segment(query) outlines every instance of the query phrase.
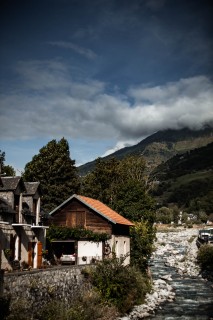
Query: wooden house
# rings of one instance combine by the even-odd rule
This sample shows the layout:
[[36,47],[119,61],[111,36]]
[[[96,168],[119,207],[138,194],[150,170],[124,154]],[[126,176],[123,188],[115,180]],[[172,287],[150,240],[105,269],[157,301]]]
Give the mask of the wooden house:
[[[51,212],[50,212],[52,224],[58,226],[73,228],[81,228],[92,231],[96,233],[106,233],[111,237],[106,243],[98,242],[93,242],[83,239],[76,241],[72,239],[64,241],[62,240],[58,240],[53,243],[58,258],[65,254],[75,254],[76,258],[76,264],[85,264],[89,263],[95,259],[98,260],[102,260],[105,256],[109,256],[113,253],[119,258],[130,253],[130,228],[134,224],[98,200],[83,196],[74,194]],[[129,265],[130,260],[130,256],[128,256],[124,262]]]
[[41,266],[42,260],[42,250],[45,246],[46,227],[40,225],[40,191],[38,182],[24,182],[21,177],[1,177],[0,192],[0,255],[1,260],[0,263],[2,269],[13,269],[15,264],[17,266],[24,262],[33,268],[37,268]]

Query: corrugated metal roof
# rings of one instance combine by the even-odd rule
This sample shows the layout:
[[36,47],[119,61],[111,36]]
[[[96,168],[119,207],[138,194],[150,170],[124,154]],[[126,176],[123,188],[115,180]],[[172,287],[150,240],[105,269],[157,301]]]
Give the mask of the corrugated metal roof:
[[76,199],[78,200],[99,214],[108,220],[115,224],[120,224],[124,225],[133,226],[134,224],[130,221],[119,214],[101,202],[97,200],[87,197],[75,194],[69,198],[56,208],[50,212],[50,215],[54,214],[57,210],[61,208],[71,201],[72,199]]

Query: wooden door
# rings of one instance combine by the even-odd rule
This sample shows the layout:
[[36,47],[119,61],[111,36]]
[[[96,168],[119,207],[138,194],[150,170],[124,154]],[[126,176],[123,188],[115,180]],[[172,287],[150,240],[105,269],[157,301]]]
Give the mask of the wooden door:
[[28,242],[28,265],[32,267],[33,267],[33,251],[32,242]]
[[42,242],[38,242],[37,245],[37,268],[41,268],[42,264]]

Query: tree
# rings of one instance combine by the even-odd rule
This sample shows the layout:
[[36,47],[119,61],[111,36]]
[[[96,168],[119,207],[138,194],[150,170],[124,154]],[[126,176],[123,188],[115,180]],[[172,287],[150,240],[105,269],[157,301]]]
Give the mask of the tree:
[[14,168],[12,166],[8,165],[6,165],[4,164],[5,160],[5,152],[2,152],[0,149],[0,174],[3,174],[5,176],[15,176],[16,173]]
[[154,221],[154,202],[152,198],[148,193],[148,189],[146,173],[146,163],[143,157],[139,156],[129,156],[120,161],[118,169],[117,187],[115,196],[114,197],[114,201],[112,205],[114,209],[127,218],[133,221],[148,221],[152,224]]
[[15,176],[16,174],[15,170],[12,166],[8,165],[4,165],[3,170],[3,174],[4,172],[5,176]]
[[107,205],[111,205],[113,201],[114,195],[116,192],[118,175],[118,171],[119,161],[114,158],[109,159],[104,161],[98,158],[95,163],[95,167],[93,171],[89,173],[86,177],[83,177],[82,182],[82,193],[86,196],[88,196],[99,200]]
[[160,222],[164,224],[168,224],[171,223],[172,219],[172,210],[166,207],[162,207],[158,209],[156,213],[156,222]]
[[69,146],[67,141],[64,137],[60,141],[52,140],[45,146],[39,150],[39,154],[34,156],[31,162],[27,163],[25,167],[25,171],[23,177],[25,181],[39,181],[41,186],[42,196],[42,206],[46,211],[50,211],[60,204],[68,198],[73,194],[78,192],[80,187],[80,183],[78,174],[77,169],[75,166],[75,161],[70,158]]
[[147,270],[148,264],[149,259],[154,248],[153,247],[153,243],[155,239],[156,235],[156,231],[152,224],[147,221],[143,222],[136,222],[134,227],[131,227],[131,234],[130,232],[131,238],[131,265],[135,265],[139,267],[144,274]]
[[149,196],[147,187],[145,171],[146,165],[144,159],[138,156],[129,156],[119,161],[120,160],[113,158],[104,161],[99,158],[96,160],[95,169],[82,179],[82,194],[98,199],[125,217],[134,221],[138,221],[150,219],[153,223],[153,214],[154,204],[153,199]]

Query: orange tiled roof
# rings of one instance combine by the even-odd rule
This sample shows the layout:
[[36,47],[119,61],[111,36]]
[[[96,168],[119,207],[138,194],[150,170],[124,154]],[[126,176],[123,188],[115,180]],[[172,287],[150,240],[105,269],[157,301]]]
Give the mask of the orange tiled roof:
[[134,224],[116,212],[101,202],[97,200],[87,197],[79,195],[75,195],[77,199],[78,199],[100,214],[105,217],[111,221],[115,223],[131,226],[135,225]]

